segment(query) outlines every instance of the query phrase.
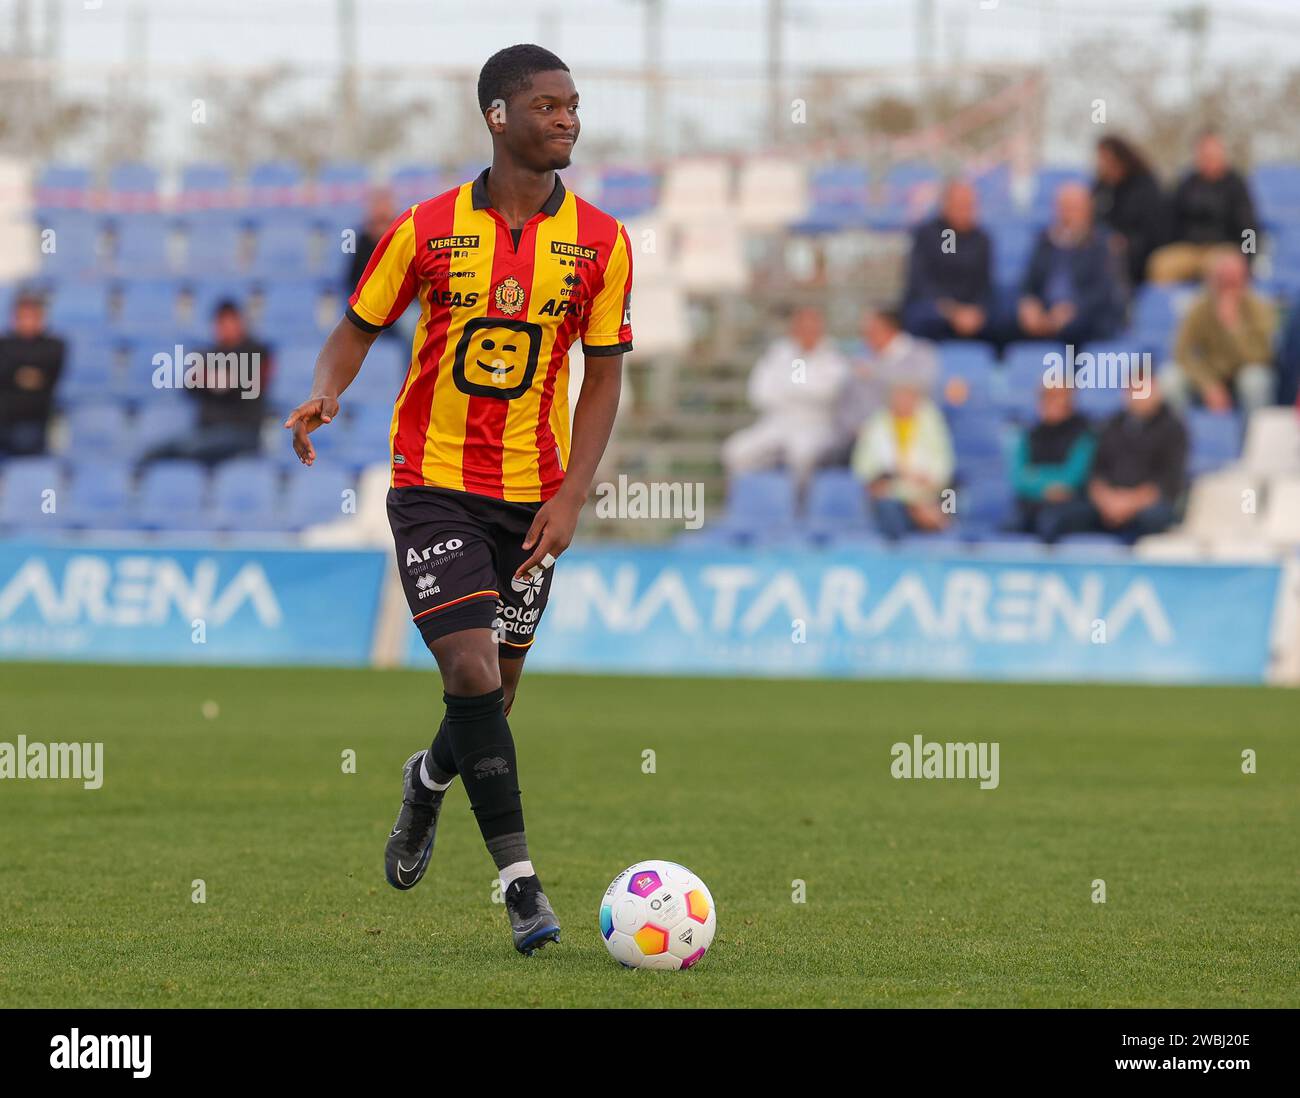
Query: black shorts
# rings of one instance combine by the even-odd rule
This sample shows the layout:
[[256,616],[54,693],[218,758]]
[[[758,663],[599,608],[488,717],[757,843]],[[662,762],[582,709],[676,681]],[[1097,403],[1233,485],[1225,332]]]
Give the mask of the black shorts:
[[455,490],[434,487],[412,486],[389,489],[386,503],[403,586],[413,617],[426,643],[471,627],[494,629],[503,658],[523,658],[532,642],[549,594],[552,568],[543,569],[532,580],[514,580],[514,572],[530,555],[521,545],[541,503],[512,502]]

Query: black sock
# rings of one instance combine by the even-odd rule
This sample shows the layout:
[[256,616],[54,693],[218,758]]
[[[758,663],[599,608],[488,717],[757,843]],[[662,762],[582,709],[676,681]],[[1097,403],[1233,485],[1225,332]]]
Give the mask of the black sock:
[[[443,694],[447,709],[444,727],[454,757],[456,769],[462,777],[483,837],[497,861],[498,840],[505,836],[523,834],[524,826],[513,739],[504,711],[504,691],[499,689],[473,698]],[[514,854],[519,847],[511,842],[510,853]]]
[[446,729],[445,717],[423,761],[424,772],[432,781],[440,785],[445,785],[451,782],[457,774],[457,770],[449,736]]

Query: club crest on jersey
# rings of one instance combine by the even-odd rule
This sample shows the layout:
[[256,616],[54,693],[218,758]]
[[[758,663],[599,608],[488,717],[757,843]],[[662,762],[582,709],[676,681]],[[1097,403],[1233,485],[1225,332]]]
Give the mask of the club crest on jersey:
[[513,276],[509,276],[496,286],[494,293],[494,299],[497,309],[506,316],[514,316],[522,310],[525,298],[525,292],[521,284]]

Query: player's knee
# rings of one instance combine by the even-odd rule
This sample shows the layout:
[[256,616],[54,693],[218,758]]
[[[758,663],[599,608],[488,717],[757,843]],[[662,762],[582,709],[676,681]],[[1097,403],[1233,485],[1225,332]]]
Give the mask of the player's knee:
[[462,697],[476,697],[499,689],[502,685],[494,647],[481,652],[478,648],[461,648],[440,656],[439,665],[446,693]]

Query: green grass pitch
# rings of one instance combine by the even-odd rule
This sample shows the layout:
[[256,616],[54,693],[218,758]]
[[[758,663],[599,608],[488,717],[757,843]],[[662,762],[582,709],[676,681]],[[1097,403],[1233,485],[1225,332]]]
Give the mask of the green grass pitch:
[[[490,901],[494,875],[459,783],[449,795],[428,877],[413,892],[397,893],[382,878],[382,850],[398,804],[401,762],[431,738],[440,689],[434,672],[132,668],[11,665],[0,668],[0,741],[104,741],[105,786],[92,792],[71,781],[0,781],[0,1006],[1300,1006],[1300,701],[1284,690],[526,677],[513,716],[532,854],[564,927],[564,942],[527,960],[512,951],[503,907]],[[625,865],[650,856],[682,861],[705,879],[719,904],[719,931],[708,957],[684,974],[624,971],[607,955],[597,928],[602,889]],[[1001,787],[985,792],[973,781],[893,780],[889,746],[919,733],[929,740],[1000,742]],[[1257,751],[1258,773],[1242,774],[1241,751]],[[1092,902],[1093,879],[1106,881],[1107,903]],[[191,902],[193,880],[206,882],[206,903]],[[344,750],[356,751],[357,773],[342,772]],[[806,903],[792,903],[793,881],[806,881]],[[643,773],[644,750],[655,751],[656,773]]]

